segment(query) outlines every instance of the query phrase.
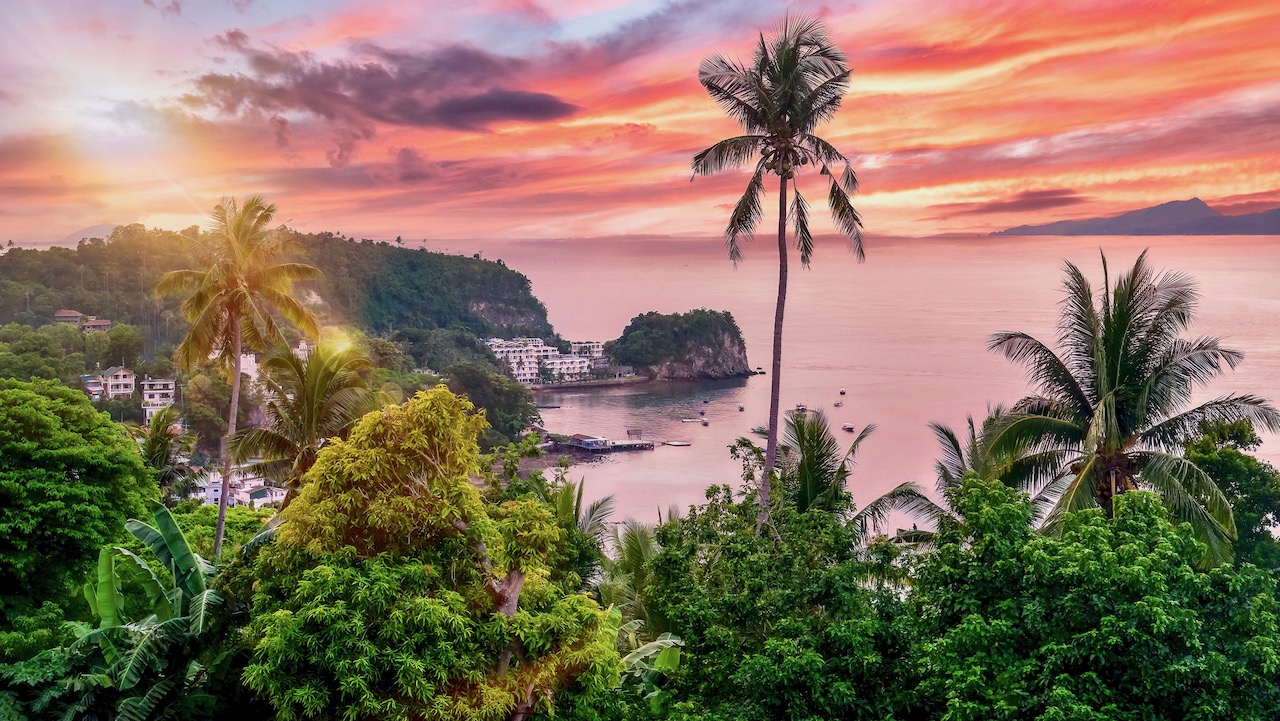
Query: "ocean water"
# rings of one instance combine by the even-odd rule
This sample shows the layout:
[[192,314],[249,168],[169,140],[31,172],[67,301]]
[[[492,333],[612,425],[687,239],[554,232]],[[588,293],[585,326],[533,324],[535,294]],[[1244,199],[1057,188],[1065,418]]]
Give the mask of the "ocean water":
[[[1114,278],[1146,247],[1153,267],[1186,272],[1199,282],[1200,312],[1192,333],[1222,336],[1225,345],[1245,352],[1245,363],[1201,393],[1202,400],[1231,392],[1255,393],[1280,403],[1280,237],[1232,237],[1043,237],[936,239],[867,239],[867,261],[859,265],[841,241],[820,242],[811,267],[803,270],[793,256],[784,333],[782,408],[800,403],[826,412],[833,425],[875,423],[878,429],[863,446],[850,485],[856,499],[867,500],[908,479],[931,488],[936,447],[926,423],[937,420],[959,429],[968,413],[984,418],[989,404],[1017,401],[1028,390],[1021,369],[985,350],[991,332],[1020,329],[1052,343],[1056,323],[1064,260],[1074,261],[1096,282],[1103,276],[1098,250],[1105,250]],[[646,311],[675,312],[701,307],[732,312],[744,333],[750,365],[768,368],[776,284],[776,245],[764,238],[747,247],[745,261],[734,267],[717,240],[593,240],[430,243],[430,248],[500,259],[528,276],[558,332],[575,341],[616,339],[632,316]],[[671,383],[538,394],[540,404],[561,406],[543,411],[544,422],[552,431],[625,438],[627,429],[641,429],[646,439],[689,441],[689,447],[658,446],[654,451],[616,454],[575,466],[571,475],[587,479],[587,496],[615,495],[619,517],[655,520],[658,510],[700,502],[708,485],[739,482],[740,466],[728,455],[727,445],[766,420],[770,377],[756,376],[745,380],[704,383]],[[1263,458],[1280,462],[1280,440],[1264,435]],[[704,412],[710,425],[680,422]]]

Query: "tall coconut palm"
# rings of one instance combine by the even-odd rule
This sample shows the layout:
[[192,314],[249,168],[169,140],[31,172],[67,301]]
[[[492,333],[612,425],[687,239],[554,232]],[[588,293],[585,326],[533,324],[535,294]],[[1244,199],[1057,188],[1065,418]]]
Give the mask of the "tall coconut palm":
[[987,455],[1007,454],[1026,447],[1043,458],[1056,457],[1052,472],[1027,475],[1025,482],[1048,528],[1054,528],[1064,513],[1098,505],[1110,514],[1114,495],[1143,487],[1158,492],[1174,519],[1190,522],[1208,548],[1207,563],[1229,561],[1235,527],[1229,502],[1207,474],[1179,453],[1203,423],[1246,420],[1274,431],[1280,430],[1280,412],[1257,396],[1229,394],[1188,409],[1193,393],[1243,360],[1240,352],[1221,347],[1217,337],[1181,338],[1193,319],[1198,296],[1191,278],[1178,272],[1154,273],[1142,253],[1131,269],[1110,285],[1105,255],[1100,299],[1081,270],[1072,263],[1065,263],[1064,299],[1057,334],[1057,350],[1022,332],[1001,332],[992,336],[988,348],[1025,367],[1037,393],[1021,400],[992,436]]
[[322,446],[328,439],[343,438],[364,415],[390,402],[385,394],[369,388],[360,372],[372,366],[371,360],[355,349],[340,349],[322,342],[304,360],[287,348],[278,349],[261,364],[268,401],[264,407],[266,422],[265,426],[240,430],[231,441],[231,453],[234,463],[283,485],[288,491],[281,508],[288,505],[299,490],[301,479],[314,463]]
[[310,336],[318,336],[317,318],[291,295],[292,282],[320,278],[320,270],[297,262],[278,262],[282,254],[297,242],[272,225],[277,208],[259,196],[251,196],[241,205],[231,198],[216,206],[211,215],[213,229],[195,240],[194,251],[201,268],[173,271],[161,277],[155,289],[157,296],[187,294],[179,309],[192,326],[176,350],[179,363],[189,370],[215,356],[231,374],[231,391],[228,427],[221,444],[222,489],[213,555],[218,556],[222,545],[231,471],[228,450],[229,441],[235,434],[241,382],[241,354],[246,351],[265,351],[283,343],[283,336],[272,312],[279,314]]
[[849,238],[859,261],[863,259],[861,220],[848,197],[857,190],[857,180],[847,158],[827,141],[815,135],[816,127],[836,114],[848,85],[850,73],[844,54],[832,44],[822,23],[812,19],[786,18],[772,38],[761,36],[750,65],[713,55],[701,61],[698,80],[724,111],[743,128],[744,133],[721,141],[697,154],[692,161],[693,174],[705,176],[755,163],[745,194],[738,199],[724,234],[729,257],[736,263],[741,259],[741,242],[750,239],[763,216],[762,203],[766,174],[778,177],[778,232],[779,274],[774,325],[770,407],[762,491],[762,520],[771,501],[770,478],[777,452],[783,323],[788,279],[787,224],[792,219],[800,261],[807,268],[813,252],[807,202],[796,187],[789,197],[789,183],[803,166],[814,166],[827,181],[827,201],[837,228]]
[[196,437],[180,428],[180,414],[177,408],[172,406],[158,411],[147,426],[129,426],[129,433],[138,441],[144,462],[157,473],[162,500],[166,506],[171,506],[189,494],[204,473],[190,465],[190,457],[196,442]]

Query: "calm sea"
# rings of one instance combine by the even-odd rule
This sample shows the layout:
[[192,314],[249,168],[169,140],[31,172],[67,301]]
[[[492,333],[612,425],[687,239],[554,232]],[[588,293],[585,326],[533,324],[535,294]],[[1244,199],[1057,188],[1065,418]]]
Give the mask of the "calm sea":
[[[866,500],[908,479],[932,487],[935,444],[926,424],[936,420],[959,428],[968,412],[984,418],[988,404],[1019,399],[1027,389],[1021,370],[985,351],[986,338],[998,330],[1022,330],[1052,342],[1064,259],[1075,261],[1094,279],[1101,280],[1099,249],[1105,250],[1113,273],[1126,268],[1145,247],[1155,268],[1183,270],[1197,279],[1203,300],[1195,333],[1222,336],[1227,346],[1244,351],[1245,362],[1201,396],[1247,391],[1280,401],[1280,237],[1049,237],[868,240],[866,264],[857,264],[841,242],[820,243],[810,270],[793,261],[784,335],[782,408],[800,403],[826,412],[834,425],[875,423],[879,428],[863,447],[851,483],[856,498]],[[646,240],[505,242],[455,241],[428,244],[430,248],[500,259],[528,276],[556,328],[568,339],[605,340],[617,337],[632,316],[647,311],[676,312],[700,307],[733,312],[744,334],[751,366],[769,367],[776,274],[776,247],[764,238],[747,247],[746,260],[734,268],[717,240]],[[588,496],[615,495],[619,516],[654,521],[658,508],[700,502],[707,485],[737,482],[741,468],[728,456],[727,445],[766,419],[770,378],[758,376],[737,382],[649,384],[637,387],[538,394],[540,404],[561,406],[542,413],[552,431],[625,438],[627,429],[642,429],[645,439],[689,441],[690,446],[620,454],[575,467],[573,477],[586,477]],[[1280,461],[1280,441],[1269,437],[1260,455]],[[703,411],[711,424],[681,423]]]

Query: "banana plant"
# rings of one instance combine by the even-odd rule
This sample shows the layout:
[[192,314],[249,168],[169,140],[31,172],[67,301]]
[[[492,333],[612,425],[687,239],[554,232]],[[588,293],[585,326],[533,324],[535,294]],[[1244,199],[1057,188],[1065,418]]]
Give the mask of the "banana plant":
[[[184,718],[204,716],[212,708],[216,698],[204,691],[204,684],[230,657],[217,649],[214,616],[222,597],[209,586],[216,572],[214,567],[193,550],[167,508],[157,502],[152,509],[152,525],[132,519],[125,526],[147,548],[151,561],[123,547],[104,548],[100,554],[96,581],[85,585],[84,595],[98,621],[96,628],[81,623],[72,651],[89,658],[89,668],[72,681],[75,686],[84,688],[94,707],[113,706],[116,718],[127,721],[157,718]],[[135,584],[147,598],[147,607],[132,616],[125,611],[125,583]]]
[[[618,626],[618,637],[621,650],[628,651],[622,659],[624,673],[638,680],[641,692],[648,701],[654,713],[660,713],[671,694],[658,685],[664,678],[678,670],[683,640],[669,632],[660,633],[653,641],[644,642],[641,633],[645,621],[634,619]],[[616,621],[621,621],[621,614],[615,609],[610,609]]]

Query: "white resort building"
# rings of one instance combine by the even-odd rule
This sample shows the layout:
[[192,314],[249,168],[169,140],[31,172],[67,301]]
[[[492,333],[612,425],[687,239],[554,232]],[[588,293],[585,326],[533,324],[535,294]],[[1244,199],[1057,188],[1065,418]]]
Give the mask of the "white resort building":
[[593,358],[603,357],[603,342],[597,341],[570,341],[571,355]]
[[580,380],[589,376],[591,368],[590,358],[576,355],[561,355],[556,347],[549,346],[540,338],[521,338],[507,340],[496,338],[486,339],[485,342],[497,357],[508,364],[512,376],[519,382],[526,385],[534,385],[540,382],[540,368],[545,367],[556,379],[565,381]]

